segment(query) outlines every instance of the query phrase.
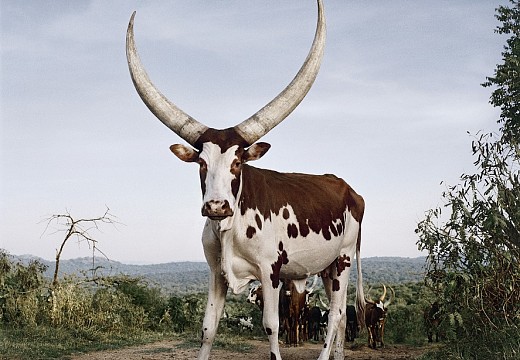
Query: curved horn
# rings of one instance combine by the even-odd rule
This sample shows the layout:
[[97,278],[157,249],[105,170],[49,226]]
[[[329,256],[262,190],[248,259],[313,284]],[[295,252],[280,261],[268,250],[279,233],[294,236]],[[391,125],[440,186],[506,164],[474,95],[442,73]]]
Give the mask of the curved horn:
[[370,294],[369,294],[372,289],[372,286],[370,286],[365,296],[365,301],[368,303],[375,304],[375,301],[371,298]]
[[305,288],[305,290],[308,294],[312,294],[316,285],[317,285],[317,280],[318,276],[316,273],[313,278],[312,284],[308,287]]
[[382,284],[384,289],[383,295],[380,297],[380,301],[383,302],[386,296],[387,290],[385,284]]
[[391,293],[391,298],[385,302],[384,303],[384,308],[386,309],[394,299],[395,297],[395,293],[392,287],[390,287]]
[[330,310],[330,307],[326,304],[325,304],[321,298],[321,297],[318,293],[318,299],[320,302],[323,308],[327,310]]
[[306,95],[310,89],[318,73],[320,66],[324,50],[326,33],[324,12],[323,7],[322,0],[318,0],[318,18],[316,31],[313,43],[311,48],[304,63],[290,84],[275,98],[256,113],[241,123],[235,126],[235,130],[251,145],[280,123],[296,108]]
[[173,131],[179,136],[193,146],[200,136],[208,127],[194,119],[168,100],[154,85],[149,78],[139,58],[134,40],[133,25],[136,12],[134,11],[129,22],[126,38],[126,52],[128,64],[133,83],[140,97],[153,114],[165,125]]

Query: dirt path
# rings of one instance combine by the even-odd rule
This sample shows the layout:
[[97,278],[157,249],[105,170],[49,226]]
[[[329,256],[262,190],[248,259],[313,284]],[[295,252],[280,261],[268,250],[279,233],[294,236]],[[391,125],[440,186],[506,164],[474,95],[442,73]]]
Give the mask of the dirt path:
[[[196,359],[198,350],[199,349],[179,347],[180,341],[161,341],[155,343],[134,347],[117,350],[96,352],[74,356],[70,359],[75,360],[117,360],[115,359],[135,360]],[[406,346],[388,346],[383,349],[374,350],[364,346],[350,349],[347,344],[345,351],[345,359],[364,360],[374,359],[383,360],[393,360],[416,359],[428,350],[427,346],[419,348]],[[210,360],[238,360],[247,357],[248,360],[264,360],[269,358],[269,346],[267,341],[250,340],[253,349],[245,353],[216,349],[212,349]],[[281,344],[281,355],[284,360],[313,360],[317,359],[321,350],[321,344],[310,343],[306,343],[298,347],[286,347]]]

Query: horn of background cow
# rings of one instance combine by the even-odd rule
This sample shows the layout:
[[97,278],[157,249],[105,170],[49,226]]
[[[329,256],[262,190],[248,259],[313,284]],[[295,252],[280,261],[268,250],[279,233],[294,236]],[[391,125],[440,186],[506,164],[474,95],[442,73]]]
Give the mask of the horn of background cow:
[[308,294],[312,294],[317,283],[317,280],[318,276],[316,273],[313,278],[312,284],[307,288],[305,290]]
[[385,284],[381,284],[383,285],[383,290],[384,288],[383,294],[380,298],[380,301],[383,302],[386,296],[387,290]]
[[278,96],[252,116],[241,123],[235,126],[235,130],[251,145],[263,136],[282,121],[294,110],[307,94],[311,87],[318,73],[323,55],[326,35],[325,18],[323,7],[322,0],[318,0],[318,18],[316,31],[313,43],[311,48],[304,63],[292,81]]
[[324,309],[329,310],[330,310],[329,306],[322,301],[324,300],[322,300],[320,295],[318,293],[318,299],[320,302],[320,303]]
[[368,303],[375,304],[375,301],[372,299],[370,295],[370,291],[372,290],[372,286],[370,286],[365,296],[365,301]]
[[392,287],[390,287],[391,293],[391,298],[387,301],[384,303],[384,308],[387,308],[388,304],[389,306],[391,302],[392,302],[395,297],[395,293]]
[[208,127],[194,119],[168,100],[154,85],[149,78],[141,62],[135,45],[133,29],[134,19],[136,13],[135,10],[130,19],[127,31],[126,40],[126,51],[128,66],[134,86],[142,100],[154,115],[165,125],[173,131],[179,136],[193,146],[203,132],[207,131]]

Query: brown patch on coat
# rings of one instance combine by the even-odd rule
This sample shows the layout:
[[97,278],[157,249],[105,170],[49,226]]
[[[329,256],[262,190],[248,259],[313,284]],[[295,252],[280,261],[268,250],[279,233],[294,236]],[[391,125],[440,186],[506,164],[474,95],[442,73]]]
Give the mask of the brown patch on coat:
[[350,259],[350,257],[346,255],[345,255],[338,257],[336,260],[336,264],[337,276],[339,277],[341,274],[346,268],[351,266]]
[[283,244],[280,240],[279,244],[278,259],[271,265],[272,269],[272,274],[271,272],[270,279],[271,279],[273,288],[278,288],[280,281],[280,272],[282,265],[286,264],[290,261],[289,260],[287,256],[287,252],[283,249]]
[[288,224],[287,227],[287,234],[289,238],[297,238],[298,236],[298,227],[294,224]]
[[361,223],[364,211],[364,200],[343,180],[333,175],[312,175],[296,173],[282,173],[270,170],[260,169],[244,164],[242,171],[242,193],[238,202],[243,216],[247,209],[257,209],[262,214],[264,219],[271,219],[271,213],[284,217],[289,215],[286,207],[290,205],[294,212],[299,228],[300,236],[306,236],[312,231],[317,234],[321,232],[325,240],[330,240],[333,235],[343,233],[345,228],[345,210],[349,210],[355,220]]
[[337,279],[333,279],[332,284],[332,290],[335,291],[339,291],[340,289],[340,281]]
[[246,229],[246,234],[247,238],[251,239],[255,234],[256,233],[256,229],[253,227],[252,226],[248,226],[247,231]]

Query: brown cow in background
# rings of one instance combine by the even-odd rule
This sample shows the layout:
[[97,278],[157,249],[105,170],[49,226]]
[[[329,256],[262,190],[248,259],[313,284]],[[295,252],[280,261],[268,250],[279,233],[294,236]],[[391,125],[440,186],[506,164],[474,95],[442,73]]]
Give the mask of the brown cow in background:
[[382,348],[384,346],[384,329],[387,312],[387,308],[395,295],[394,294],[393,289],[391,289],[393,295],[392,298],[384,302],[387,291],[386,287],[383,283],[383,295],[379,299],[375,301],[368,297],[368,293],[366,299],[365,318],[365,322],[368,332],[368,346],[376,349],[378,342]]
[[[312,293],[317,282],[317,276],[314,276],[313,283],[302,292],[298,292],[297,288],[293,281],[289,280],[282,280],[282,288],[280,292],[279,301],[280,334],[286,332],[286,343],[293,346],[297,346],[300,342],[308,339],[308,324],[309,314],[308,299],[310,294]],[[261,284],[257,284],[252,286],[249,291],[248,301],[257,305],[263,312],[263,292]]]

